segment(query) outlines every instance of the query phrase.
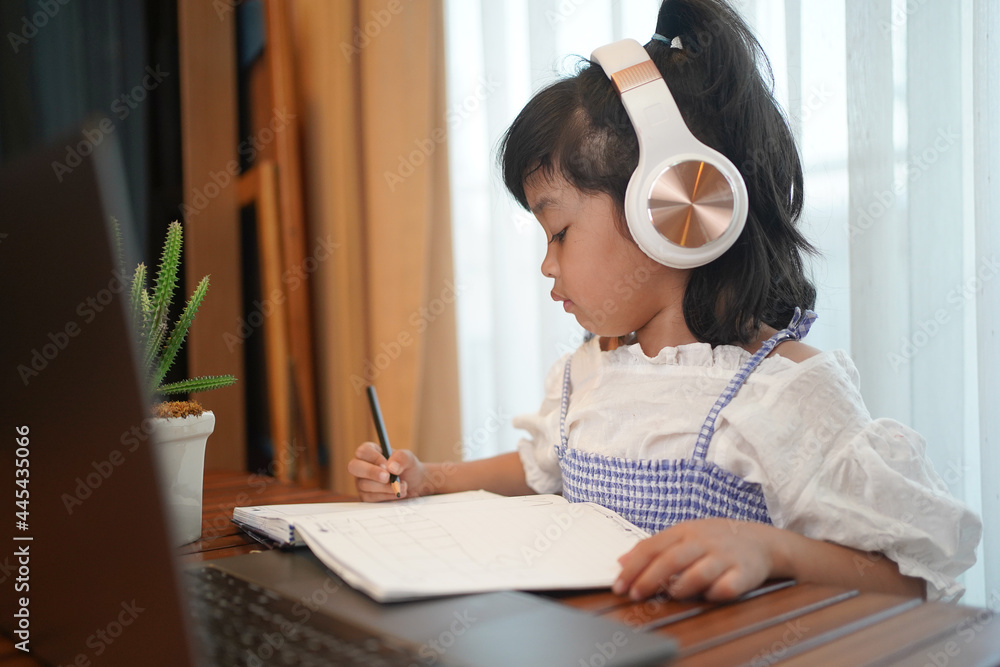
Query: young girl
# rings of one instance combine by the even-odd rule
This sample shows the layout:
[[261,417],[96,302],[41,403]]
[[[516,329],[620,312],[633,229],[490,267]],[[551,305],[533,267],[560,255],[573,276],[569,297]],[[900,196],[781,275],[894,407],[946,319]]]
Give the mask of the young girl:
[[364,501],[393,500],[388,474],[400,476],[403,497],[481,488],[505,494],[561,493],[571,501],[593,501],[607,506],[654,534],[619,559],[623,569],[612,590],[638,600],[663,590],[675,597],[733,598],[775,577],[932,598],[958,599],[963,589],[954,578],[972,564],[982,525],[969,510],[950,496],[925,456],[922,437],[893,420],[871,420],[859,394],[857,372],[845,353],[822,353],[801,342],[813,320],[814,289],[803,273],[802,254],[813,250],[794,226],[802,207],[802,170],[789,128],[760,74],[770,69],[758,43],[738,15],[720,0],[665,0],[647,54],[663,76],[691,133],[735,164],[745,182],[749,207],[744,229],[722,256],[696,268],[673,268],[652,259],[635,243],[626,222],[626,188],[640,158],[636,131],[607,72],[595,62],[536,94],[509,128],[500,151],[505,184],[521,205],[535,214],[549,241],[541,272],[553,280],[552,297],[596,336],[559,361],[548,374],[545,399],[538,413],[514,420],[528,435],[514,452],[483,460],[441,464],[422,463],[410,451],[398,450],[386,461],[375,444],[363,443],[349,467]]

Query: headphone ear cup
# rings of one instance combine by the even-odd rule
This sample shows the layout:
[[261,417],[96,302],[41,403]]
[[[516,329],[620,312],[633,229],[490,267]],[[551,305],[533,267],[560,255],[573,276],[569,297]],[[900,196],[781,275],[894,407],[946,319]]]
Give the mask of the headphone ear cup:
[[643,47],[633,40],[627,39],[597,48],[590,58],[602,67],[618,92],[634,128],[639,142],[639,163],[628,184],[625,201],[626,219],[634,240],[645,253],[659,263],[676,268],[692,268],[709,263],[720,256],[733,245],[744,227],[748,211],[748,196],[742,176],[730,160],[695,137],[686,124],[661,74]]
[[681,248],[700,247],[721,237],[730,224],[734,201],[734,192],[723,174],[711,163],[700,161],[685,161],[667,168],[655,179],[648,197],[649,218],[659,234]]
[[744,227],[747,214],[747,197],[744,183],[735,167],[721,155],[716,159],[706,153],[694,157],[674,156],[651,169],[637,169],[630,182],[626,200],[626,217],[633,237],[646,254],[659,263],[676,268],[693,268],[709,263],[720,256],[733,245]]

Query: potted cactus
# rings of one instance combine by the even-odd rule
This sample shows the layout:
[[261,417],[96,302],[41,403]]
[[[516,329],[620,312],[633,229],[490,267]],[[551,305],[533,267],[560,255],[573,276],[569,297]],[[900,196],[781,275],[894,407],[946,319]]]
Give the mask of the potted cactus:
[[[152,407],[153,439],[161,482],[176,545],[185,544],[201,537],[202,513],[202,493],[205,451],[208,437],[214,431],[215,415],[193,400],[163,401],[166,396],[196,393],[229,386],[237,381],[232,375],[198,377],[165,384],[164,379],[184,342],[209,285],[209,275],[201,279],[176,322],[171,325],[168,314],[177,284],[183,238],[182,226],[176,221],[169,225],[155,282],[151,290],[146,287],[147,273],[145,265],[141,263],[135,268],[129,289],[129,313],[144,371],[148,394],[158,400]],[[120,274],[125,275],[118,224],[113,219],[112,224],[119,246]]]

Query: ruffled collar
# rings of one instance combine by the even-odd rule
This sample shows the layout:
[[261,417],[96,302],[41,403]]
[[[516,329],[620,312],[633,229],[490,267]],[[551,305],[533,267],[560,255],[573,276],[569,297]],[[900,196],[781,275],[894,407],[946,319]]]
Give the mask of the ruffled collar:
[[[736,371],[746,363],[751,354],[739,346],[729,345],[712,346],[708,343],[698,342],[664,347],[656,355],[651,357],[645,354],[640,344],[636,342],[623,344],[613,350],[604,351],[600,349],[600,340],[596,337],[582,345],[588,355],[592,354],[605,363],[629,365],[662,365],[667,366],[712,367]],[[776,368],[786,367],[787,363],[796,366],[795,362],[776,354],[763,360],[760,367],[769,366]]]

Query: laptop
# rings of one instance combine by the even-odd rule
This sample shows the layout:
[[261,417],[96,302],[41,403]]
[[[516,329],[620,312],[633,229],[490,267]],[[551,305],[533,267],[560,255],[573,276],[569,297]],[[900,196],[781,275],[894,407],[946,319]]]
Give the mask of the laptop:
[[[631,627],[595,617],[540,596],[512,591],[380,605],[338,579],[306,550],[272,551],[215,560],[203,565],[181,565],[171,544],[151,451],[127,436],[147,418],[126,315],[123,276],[119,276],[108,221],[114,215],[130,230],[121,159],[112,134],[68,165],[67,152],[90,130],[0,168],[0,311],[3,315],[2,378],[4,453],[0,465],[6,511],[6,546],[0,554],[0,630],[39,661],[56,665],[266,665],[270,664],[545,665],[661,665],[675,655],[676,643],[662,635],[637,633]],[[137,263],[126,245],[126,268]]]

